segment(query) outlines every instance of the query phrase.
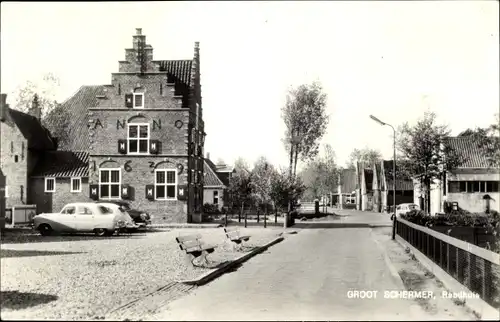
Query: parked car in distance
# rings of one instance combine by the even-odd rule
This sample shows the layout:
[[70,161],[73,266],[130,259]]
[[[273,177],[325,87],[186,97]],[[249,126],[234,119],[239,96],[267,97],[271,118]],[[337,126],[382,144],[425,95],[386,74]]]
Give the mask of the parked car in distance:
[[117,205],[121,207],[121,209],[127,213],[132,218],[135,223],[139,228],[143,228],[151,224],[151,220],[150,215],[143,211],[138,210],[136,209],[132,209],[128,203],[123,201],[108,201],[105,203],[112,203]]
[[134,221],[130,215],[120,206],[114,203],[98,203],[101,205],[112,210],[116,216],[123,216],[125,223],[125,227],[119,228],[118,232],[127,231],[134,231],[138,229],[139,227]]
[[34,217],[33,222],[33,228],[45,236],[50,235],[55,232],[69,233],[82,232],[93,232],[98,236],[106,236],[113,235],[115,231],[126,227],[127,217],[124,213],[117,213],[110,208],[99,204],[88,202],[70,203],[64,206],[59,213],[42,213]]
[[402,203],[404,204],[397,205],[396,208],[396,216],[399,217],[403,214],[405,214],[413,210],[420,210],[420,206],[414,203]]

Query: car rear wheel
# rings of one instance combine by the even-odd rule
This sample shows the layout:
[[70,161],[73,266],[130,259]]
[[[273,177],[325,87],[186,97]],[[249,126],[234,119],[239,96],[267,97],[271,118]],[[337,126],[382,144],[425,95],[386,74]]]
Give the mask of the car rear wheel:
[[52,234],[53,232],[53,230],[51,226],[47,224],[43,224],[38,227],[38,229],[39,231],[42,236],[48,236]]
[[94,230],[95,235],[100,237],[109,236],[110,234],[110,232],[108,230],[100,228]]

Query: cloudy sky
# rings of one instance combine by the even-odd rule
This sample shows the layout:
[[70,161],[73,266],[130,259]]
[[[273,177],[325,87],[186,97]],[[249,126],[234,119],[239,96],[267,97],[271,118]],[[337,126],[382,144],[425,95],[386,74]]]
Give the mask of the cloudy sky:
[[428,109],[435,111],[441,122],[449,124],[455,135],[464,128],[489,125],[499,109],[499,10],[497,1],[427,1],[277,2],[208,2],[195,2],[1,3],[1,91],[10,95],[28,80],[37,81],[44,73],[51,72],[61,78],[56,98],[61,101],[69,97],[82,85],[107,84],[111,82],[111,73],[118,71],[118,60],[124,59],[124,48],[131,47],[135,27],[140,27],[154,49],[154,59],[190,59],[193,54],[193,43],[200,40],[204,115],[207,133],[206,149],[214,160],[221,158],[230,163],[241,156],[252,162],[261,155],[267,156],[273,163],[286,165],[287,159],[281,140],[285,131],[279,114],[288,87],[319,80],[328,95],[329,128],[323,142],[332,144],[342,165],[353,149],[367,147],[378,149],[389,159],[392,152],[392,131],[369,120],[371,113],[385,122],[398,125],[405,121],[413,122]]

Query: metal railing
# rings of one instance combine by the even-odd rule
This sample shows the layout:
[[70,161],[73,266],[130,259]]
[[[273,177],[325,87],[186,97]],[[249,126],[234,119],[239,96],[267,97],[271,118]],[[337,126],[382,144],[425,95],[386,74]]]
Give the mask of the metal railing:
[[426,227],[411,223],[398,217],[396,225],[396,234],[413,246],[447,273],[471,291],[478,294],[484,301],[493,307],[500,307],[500,254],[491,251],[466,242],[435,231]]

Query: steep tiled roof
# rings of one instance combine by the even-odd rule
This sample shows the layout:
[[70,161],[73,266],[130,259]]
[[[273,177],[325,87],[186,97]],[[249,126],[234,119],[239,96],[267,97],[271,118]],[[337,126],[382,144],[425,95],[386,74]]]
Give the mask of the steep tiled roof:
[[[354,169],[343,169],[341,173],[341,191],[343,194],[346,193],[351,193],[356,190],[356,170]],[[334,190],[338,193],[338,187]]]
[[446,139],[446,144],[460,154],[463,158],[464,163],[457,168],[489,168],[488,159],[483,149],[479,145],[477,141],[472,137],[465,136],[463,137],[450,137]]
[[[384,160],[383,163],[384,171],[386,179],[387,185],[387,190],[392,190],[393,188],[393,167],[394,165],[393,160]],[[396,178],[396,189],[399,190],[412,190],[414,189],[413,184],[413,182],[411,178]],[[397,163],[396,162],[396,167],[398,167]]]
[[191,78],[191,74],[192,60],[163,60],[159,61],[160,65],[160,71],[165,72],[165,71],[170,75],[168,76],[173,76],[173,81],[179,81],[186,86],[190,86]]
[[88,118],[87,112],[88,108],[97,106],[97,100],[96,96],[103,93],[104,86],[100,85],[96,86],[83,86],[71,97],[62,103],[62,107],[68,111],[71,116],[69,120],[69,139],[59,147],[59,150],[68,151],[88,151],[90,143],[89,139]]
[[24,138],[28,141],[28,148],[32,150],[54,150],[57,148],[55,142],[49,132],[45,127],[44,128],[38,119],[32,116],[22,112],[9,108],[8,111],[10,116],[12,120],[16,125],[22,134]]
[[364,173],[366,189],[367,190],[369,191],[372,190],[373,178],[373,171],[374,170],[365,168],[364,170],[363,168]]
[[89,153],[85,152],[57,151],[45,152],[37,164],[31,176],[58,177],[88,177],[89,173]]
[[224,184],[216,174],[212,168],[207,161],[207,159],[205,159],[204,166],[204,186],[217,186],[224,187]]

